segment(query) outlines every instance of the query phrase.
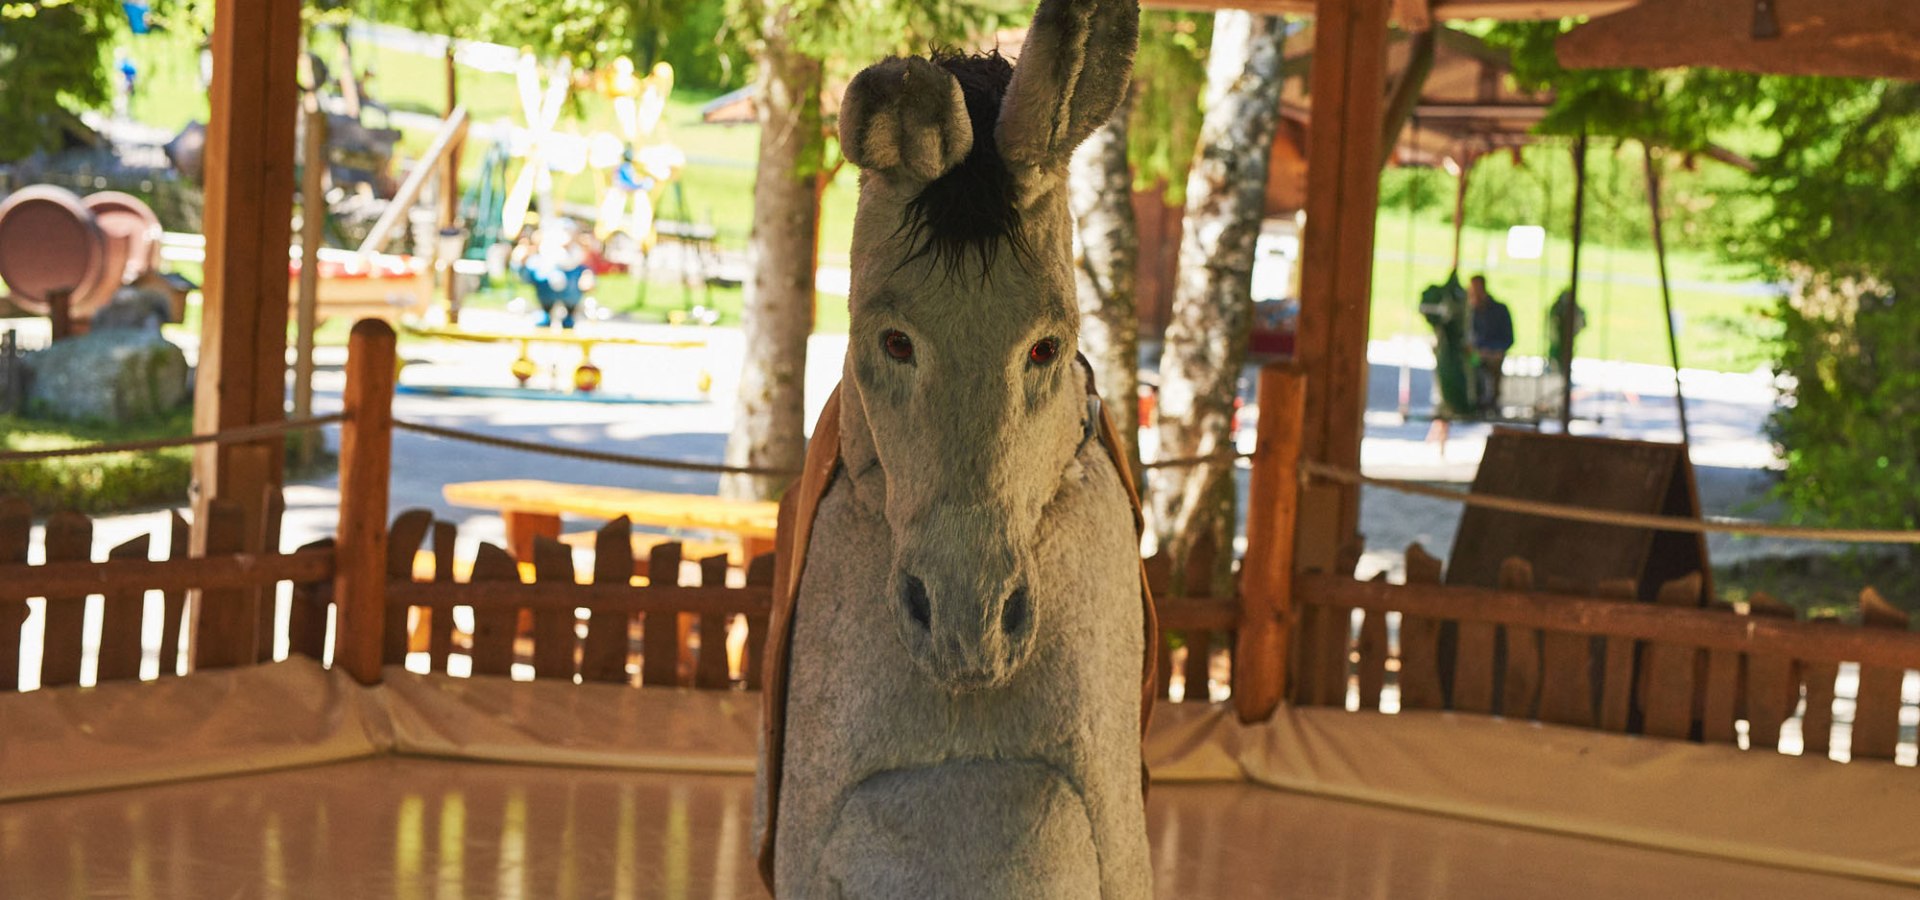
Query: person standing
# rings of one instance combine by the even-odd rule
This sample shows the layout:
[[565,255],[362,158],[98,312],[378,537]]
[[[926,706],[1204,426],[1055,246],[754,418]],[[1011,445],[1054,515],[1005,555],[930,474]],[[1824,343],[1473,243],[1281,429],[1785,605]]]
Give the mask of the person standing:
[[1477,409],[1484,414],[1498,414],[1504,358],[1514,342],[1512,319],[1508,307],[1487,293],[1485,276],[1477,275],[1470,280],[1467,294],[1470,311],[1470,341],[1477,359],[1474,400]]

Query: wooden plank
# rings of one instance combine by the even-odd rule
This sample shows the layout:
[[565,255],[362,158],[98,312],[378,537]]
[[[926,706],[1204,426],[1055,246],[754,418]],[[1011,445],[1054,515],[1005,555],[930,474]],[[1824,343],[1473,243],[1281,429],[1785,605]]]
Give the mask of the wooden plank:
[[225,553],[212,558],[179,558],[162,561],[145,560],[71,561],[35,566],[0,564],[0,599],[21,599],[50,595],[91,594],[133,589],[179,591],[195,589],[235,589],[291,581],[329,577],[333,574],[335,554],[330,550],[306,550],[292,554],[265,555],[239,552]]
[[[397,375],[394,332],[384,321],[362,320],[351,329],[344,410],[348,418],[341,431],[339,460],[341,507],[337,541],[338,563],[334,589],[336,609],[335,663],[363,685],[380,683],[388,612],[386,594],[394,562],[388,557],[388,510],[392,440],[392,399]],[[407,555],[402,573],[411,573],[412,554]],[[420,546],[416,535],[410,549]]]
[[1555,594],[1509,592],[1469,586],[1426,587],[1355,581],[1335,575],[1302,573],[1300,599],[1311,606],[1411,611],[1429,616],[1639,639],[1659,639],[1706,648],[1722,648],[1748,652],[1783,652],[1807,660],[1852,661],[1907,668],[1920,667],[1920,632],[1899,632],[1888,629],[1835,629],[1774,619],[1745,620],[1699,609],[1624,603]]
[[[768,627],[768,613],[763,611],[745,613],[748,628],[746,646],[745,674],[746,688],[756,690],[761,689],[764,673],[763,666],[765,654],[764,642]],[[747,566],[746,583],[749,589],[769,590],[777,581],[777,561],[774,554],[766,554],[753,558]]]
[[[385,582],[410,582],[413,578],[414,560],[421,551],[433,523],[433,512],[423,509],[409,509],[396,516],[388,530]],[[381,654],[383,665],[404,665],[409,648],[409,619],[412,612],[408,606],[388,604],[382,629]]]
[[[178,674],[181,670],[180,652],[186,620],[188,590],[183,586],[148,585],[163,592],[163,607],[159,656],[159,675],[165,677]],[[172,563],[185,564],[191,557],[191,526],[177,510],[169,513],[170,535],[168,557]],[[326,557],[327,575],[332,571],[331,542],[328,542]]]
[[[1541,685],[1541,646],[1539,629],[1506,624],[1501,628],[1504,651],[1501,685],[1501,715],[1508,718],[1534,719]],[[1527,560],[1509,557],[1500,565],[1499,587],[1505,591],[1530,592],[1533,588],[1534,575],[1531,564]]]
[[[1206,629],[1190,628],[1182,632],[1185,650],[1182,670],[1183,702],[1210,702],[1210,658],[1213,634]],[[1212,596],[1217,549],[1211,531],[1205,531],[1187,552],[1181,585],[1189,597],[1205,599]]]
[[[1426,15],[1427,21],[1492,19],[1526,21],[1592,17],[1614,12],[1631,5],[1636,0],[1431,0]],[[1315,0],[1164,0],[1147,0],[1140,5],[1149,9],[1213,12],[1223,9],[1242,9],[1256,14],[1310,17],[1315,15],[1318,7]],[[1394,21],[1405,30],[1417,30],[1419,18],[1411,18],[1405,4],[1397,0],[1393,5]]]
[[[1749,727],[1749,748],[1777,750],[1781,725],[1792,716],[1799,702],[1800,687],[1793,660],[1786,655],[1753,653],[1745,655],[1745,705]],[[1794,609],[1763,593],[1756,593],[1748,600],[1748,616],[1794,619]]]
[[[142,655],[142,628],[146,592],[138,590],[126,590],[103,594],[101,632],[97,661],[95,683],[138,679]],[[146,559],[150,551],[151,535],[142,535],[122,543],[109,552],[109,559]]]
[[1363,710],[1380,710],[1380,699],[1386,677],[1386,664],[1389,653],[1386,612],[1368,611],[1364,613],[1356,644],[1356,678],[1358,689],[1358,709]]
[[443,489],[443,497],[452,505],[501,510],[519,515],[576,516],[610,520],[625,515],[635,523],[678,530],[720,531],[744,537],[773,538],[777,532],[779,512],[776,502],[743,500],[696,494],[675,493],[524,479],[448,484]]
[[503,512],[508,548],[516,560],[529,563],[533,561],[536,542],[541,538],[558,539],[564,531],[560,515],[508,510]]
[[[16,598],[0,595],[0,692],[18,691],[21,666],[22,627],[29,613],[25,598]],[[0,496],[0,569],[24,568],[28,555],[32,522],[31,508],[25,501],[12,497]]]
[[1451,703],[1453,710],[1472,713],[1491,714],[1494,710],[1494,659],[1498,628],[1489,622],[1464,620],[1457,623]]
[[[1799,661],[1798,672],[1804,684],[1806,706],[1802,721],[1803,756],[1827,757],[1831,749],[1831,735],[1834,719],[1835,683],[1838,672],[1838,662],[1803,658]],[[1811,618],[1807,624],[1818,630],[1835,632],[1856,630],[1843,628],[1837,619],[1829,615]]]
[[[628,682],[627,664],[630,647],[631,614],[616,610],[596,610],[591,613],[580,666],[583,681],[622,683]],[[595,535],[594,585],[627,587],[634,570],[634,553],[630,520],[624,515],[606,524]]]
[[[510,675],[513,661],[519,607],[512,605],[483,606],[474,604],[474,631],[471,649],[473,675]],[[496,584],[520,586],[518,565],[510,554],[495,545],[482,543],[479,547],[474,561],[470,583],[466,585],[432,585],[442,590],[453,589],[453,596],[458,597],[464,592],[478,593],[479,589]],[[421,585],[408,585],[409,589],[418,590]]]
[[[453,650],[454,617],[453,609],[426,609],[430,616],[428,650],[430,672],[445,673]],[[434,582],[438,584],[453,584],[455,580],[455,561],[457,529],[453,522],[435,521],[430,537],[434,556]]]
[[[533,661],[535,677],[571,680],[575,671],[575,609],[562,607],[534,611],[533,637],[534,645]],[[538,582],[551,584],[557,587],[573,587],[576,582],[571,548],[551,538],[536,538],[534,549],[534,563]]]
[[[1398,682],[1401,709],[1444,709],[1445,695],[1440,677],[1438,655],[1441,623],[1437,619],[1402,612],[1399,635],[1400,655]],[[1442,562],[1427,552],[1417,542],[1407,547],[1405,568],[1407,584],[1438,585],[1442,577]]]
[[632,587],[628,586],[574,585],[570,587],[536,584],[524,584],[511,580],[482,582],[477,580],[466,584],[407,583],[394,586],[389,602],[438,609],[469,605],[477,610],[610,609],[643,615],[651,612],[701,614],[709,613],[758,615],[770,612],[771,589],[761,587],[713,588],[694,586]]
[[[1720,649],[1704,651],[1704,665],[1700,672],[1704,680],[1700,706],[1701,740],[1707,743],[1737,744],[1737,720],[1741,685],[1742,653]],[[1708,609],[1725,614],[1733,614],[1732,606],[1717,602]]]
[[[253,603],[255,617],[254,664],[273,662],[278,636],[277,618],[278,583],[259,585],[253,589]],[[282,492],[276,485],[268,488],[262,519],[258,522],[260,534],[250,545],[268,553],[276,553],[280,550],[281,522],[285,509],[285,501]]]
[[362,257],[370,257],[383,249],[402,220],[413,207],[427,179],[442,171],[442,159],[463,141],[468,130],[469,120],[465,107],[455,107],[445,119],[431,142],[364,238],[357,251]]
[[1184,640],[1183,634],[1162,626],[1159,631],[1160,645],[1155,657],[1156,696],[1161,700],[1171,700],[1172,696],[1171,688],[1173,668],[1174,645],[1175,639]]
[[[41,674],[42,688],[79,684],[81,670],[86,593],[47,596],[45,608]],[[84,515],[71,512],[60,512],[49,516],[45,523],[43,540],[46,559],[51,562],[85,562],[91,559],[92,521]]]
[[[643,644],[642,685],[650,687],[674,686],[678,684],[678,663],[680,652],[678,644],[678,610],[658,609],[643,614]],[[650,584],[678,586],[681,548],[676,542],[654,547],[649,556]]]
[[1543,722],[1589,728],[1596,725],[1594,675],[1592,652],[1595,642],[1591,637],[1557,630],[1541,631],[1541,691],[1538,718]]
[[250,664],[255,656],[253,643],[257,638],[254,609],[259,593],[252,588],[260,582],[253,578],[240,585],[214,587],[201,580],[202,573],[211,572],[215,558],[242,556],[247,542],[245,530],[245,509],[238,501],[216,498],[207,504],[197,523],[198,540],[202,547],[202,558],[188,561],[200,587],[193,611],[192,669],[225,668]]
[[1241,607],[1237,599],[1202,597],[1174,597],[1155,595],[1154,600],[1157,620],[1162,628],[1178,631],[1194,630],[1231,631],[1240,626]]
[[[1694,716],[1696,684],[1696,657],[1700,649],[1689,644],[1657,640],[1648,641],[1637,690],[1643,717],[1643,734],[1680,740],[1690,737]],[[1698,574],[1666,582],[1659,591],[1659,605],[1677,608],[1696,608],[1701,589]]]
[[[1920,80],[1920,7],[1908,0],[1851,0],[1845,3],[1768,3],[1758,6],[1751,0],[1692,0],[1686,3],[1640,3],[1573,29],[1556,42],[1561,64],[1569,68],[1642,68],[1709,67],[1759,73]],[[1772,34],[1762,37],[1755,32],[1764,25]]]
[[1191,630],[1184,633],[1186,650],[1182,672],[1184,688],[1183,693],[1183,702],[1196,703],[1210,703],[1211,659],[1213,648],[1213,632],[1205,630]]
[[1239,721],[1249,724],[1270,719],[1284,694],[1294,606],[1292,594],[1299,507],[1298,461],[1307,387],[1306,376],[1295,367],[1275,363],[1262,367],[1257,396],[1260,412],[1247,515],[1247,551],[1241,567],[1240,622],[1234,639],[1233,701]]
[[1334,607],[1319,621],[1321,649],[1317,658],[1323,669],[1317,679],[1319,690],[1318,700],[1321,705],[1345,708],[1348,693],[1353,647],[1355,637],[1352,622],[1354,611],[1350,608]]
[[[1899,740],[1902,684],[1906,673],[1902,669],[1862,665],[1859,670],[1858,690],[1851,731],[1850,759],[1892,759]],[[1859,596],[1862,628],[1906,630],[1909,626],[1907,614],[1889,603],[1873,587],[1866,587]]]
[[[696,687],[706,689],[728,689],[731,684],[730,671],[727,654],[727,638],[730,616],[719,614],[699,615],[699,656],[694,675]],[[716,555],[700,560],[701,585],[711,587],[725,587],[729,567],[727,555]]]
[[[1637,642],[1630,637],[1603,637],[1604,645],[1600,695],[1599,728],[1625,734],[1632,724],[1632,710]],[[1638,586],[1634,579],[1622,578],[1600,581],[1595,588],[1596,597],[1626,604],[1637,602]]]
[[[324,656],[329,607],[331,603],[331,582],[327,580],[308,580],[293,582],[288,627],[289,655],[302,655],[317,661],[323,660]],[[319,550],[332,551],[333,538],[327,538],[304,545],[300,551]]]

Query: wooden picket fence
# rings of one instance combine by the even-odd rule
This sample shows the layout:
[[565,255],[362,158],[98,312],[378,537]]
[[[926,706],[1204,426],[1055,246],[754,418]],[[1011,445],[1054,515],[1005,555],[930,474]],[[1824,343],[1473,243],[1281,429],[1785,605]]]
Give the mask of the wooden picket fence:
[[[1296,580],[1300,617],[1294,640],[1291,698],[1296,705],[1341,706],[1362,711],[1449,710],[1706,743],[1739,744],[1743,721],[1748,749],[1780,749],[1783,726],[1797,722],[1804,754],[1826,756],[1845,735],[1851,759],[1895,759],[1902,740],[1903,684],[1911,670],[1920,670],[1920,633],[1908,630],[1908,618],[1869,587],[1860,593],[1860,626],[1843,625],[1834,617],[1797,622],[1792,608],[1758,595],[1741,608],[1717,601],[1701,607],[1702,582],[1698,573],[1665,583],[1655,604],[1637,602],[1631,580],[1590,585],[1551,585],[1552,591],[1536,591],[1530,562],[1515,557],[1502,565],[1499,590],[1441,585],[1442,564],[1416,544],[1408,549],[1406,585],[1305,573]],[[1397,640],[1390,639],[1390,620],[1397,618]],[[1836,723],[1835,708],[1852,714]]]
[[[758,688],[762,677],[762,645],[771,608],[774,556],[765,554],[747,562],[742,586],[728,586],[729,557],[719,554],[697,561],[698,579],[683,579],[682,545],[671,541],[650,547],[645,579],[637,575],[630,522],[623,518],[604,525],[596,534],[590,582],[576,574],[573,547],[545,537],[536,539],[528,572],[503,547],[482,543],[467,566],[455,559],[456,527],[420,509],[398,515],[389,531],[383,662],[400,666],[414,653],[424,654],[427,671],[448,672],[454,655],[465,655],[472,675],[512,675],[517,671],[535,678],[709,689]],[[738,626],[745,628],[745,645],[738,661],[730,659],[728,642]],[[416,580],[422,551],[431,555],[432,579]],[[471,629],[457,628],[455,610],[471,611]],[[316,647],[317,635],[304,635],[296,641],[302,648]]]
[[[0,497],[0,691],[18,690],[22,680],[22,630],[29,613],[28,598],[44,598],[44,625],[38,650],[38,683],[46,687],[137,679],[150,663],[157,678],[180,673],[189,595],[198,592],[203,609],[237,614],[217,617],[251,622],[246,662],[270,662],[276,646],[275,592],[281,582],[295,584],[295,593],[309,592],[333,576],[334,560],[330,547],[312,545],[289,554],[244,552],[248,544],[243,510],[236,504],[219,500],[208,504],[205,553],[190,553],[188,520],[177,512],[170,515],[165,556],[155,556],[158,535],[139,535],[109,550],[103,562],[92,559],[94,522],[84,515],[61,511],[45,519],[42,544],[44,564],[28,565],[32,519],[30,507],[18,499]],[[278,547],[282,506],[276,493],[267,504],[258,546]],[[100,597],[98,626],[87,628],[88,598]],[[187,669],[221,664],[202,658],[186,664]]]

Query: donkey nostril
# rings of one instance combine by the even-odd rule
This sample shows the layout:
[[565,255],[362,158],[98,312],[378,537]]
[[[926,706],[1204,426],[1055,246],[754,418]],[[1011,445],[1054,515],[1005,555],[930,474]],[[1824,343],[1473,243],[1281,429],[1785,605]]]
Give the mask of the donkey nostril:
[[1016,634],[1024,628],[1030,616],[1030,606],[1027,589],[1022,586],[1011,593],[1004,603],[1001,624],[1004,633],[1011,635]]
[[915,576],[907,575],[905,579],[903,590],[903,598],[911,618],[924,629],[930,629],[930,603],[924,582]]

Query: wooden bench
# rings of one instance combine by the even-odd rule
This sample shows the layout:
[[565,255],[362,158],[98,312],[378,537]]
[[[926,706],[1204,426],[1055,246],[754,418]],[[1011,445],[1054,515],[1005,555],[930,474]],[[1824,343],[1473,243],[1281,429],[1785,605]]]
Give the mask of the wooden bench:
[[[697,559],[727,551],[738,565],[772,550],[778,517],[778,502],[738,500],[710,496],[531,480],[507,480],[448,484],[442,494],[452,505],[499,510],[506,524],[508,548],[520,561],[532,561],[534,539],[543,536],[561,540],[563,514],[608,520],[625,516],[637,526],[732,535],[738,539],[741,551],[735,555],[728,546],[697,542],[687,543],[685,558]],[[663,540],[679,539],[655,535],[635,535],[637,551]],[[644,566],[645,552],[636,552],[636,567]]]

